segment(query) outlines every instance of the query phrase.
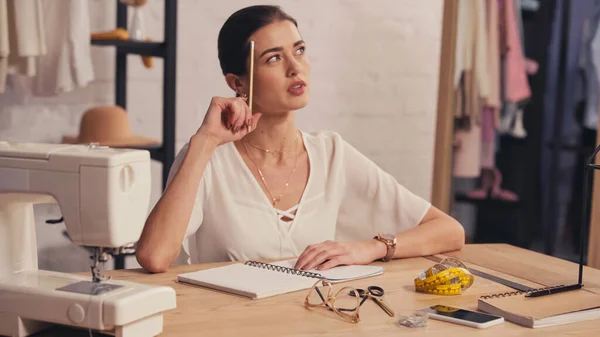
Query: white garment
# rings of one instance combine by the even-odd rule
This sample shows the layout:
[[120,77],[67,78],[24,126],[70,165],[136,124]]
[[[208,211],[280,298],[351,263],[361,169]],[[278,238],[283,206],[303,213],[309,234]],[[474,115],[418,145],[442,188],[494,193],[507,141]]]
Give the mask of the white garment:
[[91,55],[89,2],[78,0],[43,0],[46,29],[46,37],[49,52],[45,55],[37,58],[37,75],[33,78],[32,89],[35,96],[51,96],[72,91],[79,87],[84,87],[94,79],[93,65]]
[[9,43],[8,13],[7,0],[0,0],[0,93],[5,92],[5,85],[8,67]]
[[[346,242],[370,239],[380,232],[397,233],[419,225],[431,204],[402,186],[391,176],[333,132],[313,133],[302,133],[310,164],[309,178],[291,225],[282,221],[233,143],[224,144],[215,150],[204,172],[197,194],[182,250],[188,263],[201,263],[242,260],[275,259],[299,256],[307,245],[333,240]],[[188,149],[187,143],[177,156],[170,173],[167,185],[181,164]]]
[[455,65],[453,77],[453,85],[455,89],[459,86],[461,77],[464,71],[472,70],[475,74],[474,80],[477,81],[478,93],[481,98],[487,98],[490,94],[488,59],[486,47],[487,47],[486,5],[485,2],[478,0],[459,0],[458,4],[455,61]]
[[3,92],[7,74],[16,74],[28,76],[34,76],[36,73],[36,57],[46,54],[47,51],[45,39],[45,25],[42,10],[42,5],[41,0],[0,0],[0,92]]

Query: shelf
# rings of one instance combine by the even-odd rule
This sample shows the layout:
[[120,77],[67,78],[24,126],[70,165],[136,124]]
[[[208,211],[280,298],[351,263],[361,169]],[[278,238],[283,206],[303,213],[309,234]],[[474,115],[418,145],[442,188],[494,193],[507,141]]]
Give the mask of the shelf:
[[160,42],[152,42],[124,40],[116,40],[96,39],[92,39],[90,44],[97,46],[112,46],[117,47],[119,53],[132,54],[147,56],[164,57],[166,49],[164,43]]

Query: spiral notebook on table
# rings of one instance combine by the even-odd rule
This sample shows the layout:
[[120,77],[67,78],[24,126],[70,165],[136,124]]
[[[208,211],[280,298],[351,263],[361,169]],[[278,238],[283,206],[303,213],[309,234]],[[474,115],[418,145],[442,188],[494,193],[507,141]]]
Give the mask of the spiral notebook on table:
[[326,279],[332,282],[347,281],[379,275],[384,271],[384,267],[362,265],[340,266],[321,271],[313,270],[306,271],[293,269],[296,259],[276,262],[271,264],[252,261],[244,263],[236,263],[229,265],[177,275],[177,281],[210,288],[251,298],[258,299],[296,291],[308,289],[319,279]]
[[478,309],[484,312],[504,317],[506,320],[524,326],[532,328],[538,328],[557,325],[566,324],[595,319],[600,319],[600,295],[583,289],[578,290],[537,297],[525,297],[526,292],[514,291],[481,296],[478,301]]

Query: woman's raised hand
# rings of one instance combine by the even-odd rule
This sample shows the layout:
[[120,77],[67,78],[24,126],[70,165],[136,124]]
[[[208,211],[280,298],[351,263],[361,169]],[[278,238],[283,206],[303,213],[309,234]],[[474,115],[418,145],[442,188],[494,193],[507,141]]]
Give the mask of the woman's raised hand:
[[261,114],[257,113],[252,114],[249,107],[244,98],[239,97],[233,98],[217,97],[213,97],[207,111],[202,124],[195,134],[203,134],[214,140],[218,146],[229,142],[238,140],[255,129]]

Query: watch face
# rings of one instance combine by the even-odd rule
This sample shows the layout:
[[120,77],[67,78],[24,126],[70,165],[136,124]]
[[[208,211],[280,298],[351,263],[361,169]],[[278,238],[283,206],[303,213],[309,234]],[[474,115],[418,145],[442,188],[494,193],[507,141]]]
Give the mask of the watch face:
[[395,235],[388,233],[382,233],[378,235],[380,236],[380,237],[386,240],[390,241],[394,241],[395,239]]

